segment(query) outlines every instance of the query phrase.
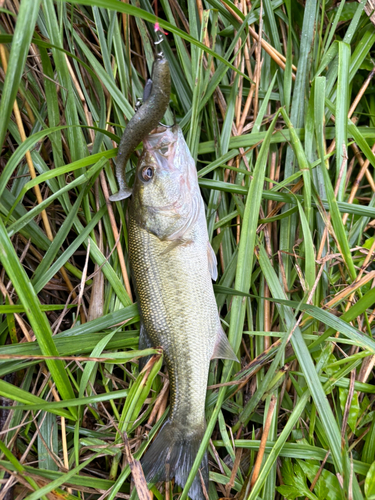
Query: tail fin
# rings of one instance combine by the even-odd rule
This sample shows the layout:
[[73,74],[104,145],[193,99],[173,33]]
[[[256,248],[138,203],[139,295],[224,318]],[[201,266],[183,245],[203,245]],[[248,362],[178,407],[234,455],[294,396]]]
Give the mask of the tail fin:
[[[179,486],[184,487],[201,443],[205,429],[195,435],[182,436],[181,427],[176,425],[168,419],[163,425],[156,438],[144,456],[141,461],[142,466],[147,482],[168,481],[173,478]],[[192,500],[205,500],[205,496],[202,489],[201,476],[202,478],[208,495],[208,463],[207,452],[205,452],[200,468],[201,475],[198,470],[198,472],[189,491],[189,495]]]

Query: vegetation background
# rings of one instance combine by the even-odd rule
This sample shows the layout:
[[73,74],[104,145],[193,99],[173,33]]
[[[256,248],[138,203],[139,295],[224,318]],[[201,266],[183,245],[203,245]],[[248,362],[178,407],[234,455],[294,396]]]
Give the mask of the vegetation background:
[[[112,160],[116,155],[116,146],[141,94],[153,62],[155,12],[166,35],[162,47],[170,63],[172,78],[171,104],[164,120],[172,124],[174,115],[183,130],[197,167],[206,207],[209,235],[220,265],[215,289],[222,320],[242,364],[212,362],[206,408],[208,428],[189,482],[193,478],[206,445],[210,453],[210,499],[236,496],[241,500],[293,498],[328,499],[375,499],[374,333],[375,104],[373,47],[375,36],[371,3],[328,0],[159,0],[85,0],[69,2],[48,0],[1,0],[0,5],[0,145],[0,391],[2,406],[12,404],[12,412],[2,411],[0,454],[1,498],[88,499],[136,498],[136,487],[143,486],[138,460],[166,416],[168,405],[168,380],[158,350],[138,351],[139,318],[129,277],[125,203],[108,204],[108,195],[117,190]],[[152,486],[152,494],[159,500],[181,495],[186,500],[188,492],[170,483]],[[146,370],[139,374],[137,358],[153,353]],[[127,165],[130,178],[139,150]]]

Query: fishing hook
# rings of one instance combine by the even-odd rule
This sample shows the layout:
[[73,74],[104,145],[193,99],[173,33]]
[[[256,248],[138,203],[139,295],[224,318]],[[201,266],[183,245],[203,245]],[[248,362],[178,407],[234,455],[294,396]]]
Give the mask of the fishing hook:
[[[154,43],[155,46],[160,45],[163,40],[163,38],[160,32],[158,32],[158,38]],[[161,58],[164,57],[164,54],[161,48],[160,47],[160,52],[156,55]]]
[[[135,106],[135,111],[139,111],[138,110],[142,105],[145,100],[147,100],[150,90],[152,84],[152,80],[150,79],[149,79],[146,84],[143,95],[143,98],[138,98],[138,99]],[[158,38],[154,43],[154,45],[159,45],[163,40],[163,38],[160,32],[158,32]],[[176,120],[174,119],[175,124],[171,125],[167,125],[160,122],[159,121],[159,125],[166,128],[171,128],[176,124]],[[164,58],[164,54],[162,50],[156,54],[158,58]]]

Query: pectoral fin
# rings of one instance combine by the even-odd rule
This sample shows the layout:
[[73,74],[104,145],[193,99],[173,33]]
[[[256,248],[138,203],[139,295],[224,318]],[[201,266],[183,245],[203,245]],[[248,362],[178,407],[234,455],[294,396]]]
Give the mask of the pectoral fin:
[[183,242],[184,241],[178,239],[173,241],[160,253],[160,255],[164,255],[168,253],[178,246],[182,244]]
[[217,266],[217,261],[216,256],[210,242],[207,242],[207,252],[209,269],[212,280],[216,281],[218,275]]
[[230,344],[226,335],[220,324],[217,334],[217,337],[215,345],[213,354],[211,359],[217,358],[222,359],[227,359],[239,362],[239,361]]

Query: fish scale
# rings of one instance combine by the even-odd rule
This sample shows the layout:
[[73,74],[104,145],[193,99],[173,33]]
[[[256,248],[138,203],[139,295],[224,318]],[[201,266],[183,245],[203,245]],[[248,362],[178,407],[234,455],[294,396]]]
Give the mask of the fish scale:
[[[201,256],[195,245],[190,244],[182,247],[177,247],[164,256],[163,251],[167,248],[169,243],[161,240],[138,227],[135,219],[129,218],[129,254],[132,265],[132,270],[137,286],[142,321],[154,345],[162,346],[169,373],[171,388],[171,418],[184,418],[187,427],[195,426],[201,430],[205,428],[204,409],[209,362],[213,352],[218,326],[217,308],[207,264],[207,250],[203,247]],[[192,407],[198,410],[193,412]]]

